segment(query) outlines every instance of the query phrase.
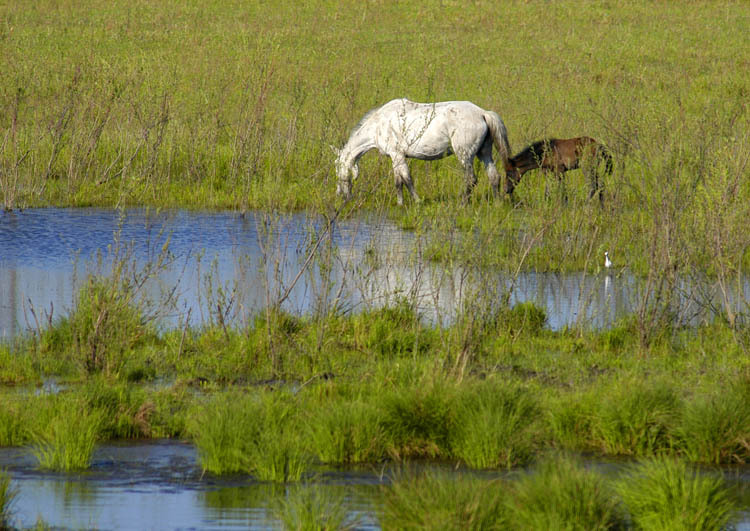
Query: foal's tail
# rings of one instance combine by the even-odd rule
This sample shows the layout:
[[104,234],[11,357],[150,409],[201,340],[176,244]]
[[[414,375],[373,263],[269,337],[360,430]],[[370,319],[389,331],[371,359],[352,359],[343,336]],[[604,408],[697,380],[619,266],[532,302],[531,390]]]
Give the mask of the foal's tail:
[[599,143],[597,147],[597,153],[600,158],[604,160],[605,164],[605,171],[607,175],[611,175],[613,170],[613,161],[611,153],[607,147],[603,144]]
[[483,117],[488,127],[501,161],[506,172],[511,170],[512,168],[508,160],[511,154],[511,150],[508,139],[507,130],[500,116],[495,111],[485,111]]

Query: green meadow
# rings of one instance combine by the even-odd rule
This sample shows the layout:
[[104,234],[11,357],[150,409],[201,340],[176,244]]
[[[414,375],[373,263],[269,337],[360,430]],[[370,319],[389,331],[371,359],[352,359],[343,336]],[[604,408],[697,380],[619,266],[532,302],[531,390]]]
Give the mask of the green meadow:
[[[387,528],[432,528],[438,520],[454,528],[721,529],[746,505],[715,471],[750,463],[750,338],[746,302],[731,295],[742,286],[750,264],[750,5],[746,2],[549,2],[367,1],[257,2],[45,0],[0,4],[0,197],[4,210],[59,206],[231,209],[270,216],[297,210],[328,220],[368,215],[386,217],[419,236],[421,258],[482,275],[483,270],[602,273],[604,251],[610,251],[616,275],[632,275],[637,283],[635,313],[607,330],[546,328],[544,310],[473,293],[456,320],[442,327],[426,324],[409,298],[361,314],[324,310],[300,317],[272,307],[241,327],[222,322],[174,330],[161,330],[140,304],[125,264],[84,283],[73,307],[60,319],[0,344],[0,446],[28,446],[42,468],[71,471],[88,468],[95,445],[103,440],[174,437],[193,441],[206,474],[247,474],[271,482],[304,482],[318,465],[402,463],[427,459],[458,466],[464,473],[458,478],[408,472],[383,488],[379,521]],[[468,100],[501,114],[514,152],[543,137],[593,136],[610,148],[615,171],[604,178],[605,202],[590,201],[581,171],[567,172],[568,202],[544,193],[553,178],[536,171],[525,175],[512,198],[492,199],[484,168],[476,162],[479,183],[467,205],[462,202],[463,176],[455,157],[409,164],[422,203],[397,207],[390,161],[374,152],[363,157],[351,202],[337,197],[332,146],[341,147],[365,111],[401,96],[417,101]],[[347,527],[340,500],[323,500],[302,490],[275,508],[281,520],[295,526]],[[717,316],[688,327],[679,326],[685,279],[716,298],[691,301]],[[626,480],[610,480],[579,463],[580,456],[626,463]],[[0,469],[0,528],[10,519],[9,475]],[[509,471],[510,480],[480,480],[473,470]],[[51,377],[62,385],[59,393],[32,392]],[[325,266],[324,245],[310,255]]]

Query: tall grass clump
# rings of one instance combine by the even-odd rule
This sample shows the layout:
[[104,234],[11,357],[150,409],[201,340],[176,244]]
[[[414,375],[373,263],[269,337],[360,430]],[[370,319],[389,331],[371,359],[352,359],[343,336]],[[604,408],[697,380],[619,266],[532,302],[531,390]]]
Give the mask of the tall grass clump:
[[383,418],[382,425],[393,455],[398,458],[414,456],[429,457],[445,457],[450,454],[450,435],[456,424],[455,397],[455,387],[440,381],[406,387],[399,387],[383,392],[382,401]]
[[547,428],[553,444],[558,447],[570,450],[586,450],[592,447],[592,432],[594,421],[594,413],[597,407],[596,398],[590,391],[585,393],[562,393],[546,394],[544,407],[542,407]]
[[422,472],[404,471],[394,477],[390,485],[382,487],[382,506],[379,516],[380,523],[383,529],[444,529],[449,530],[480,529],[506,529],[506,512],[503,505],[504,490],[498,480],[489,481],[485,479],[467,474],[445,472],[434,469]]
[[716,476],[702,475],[697,471],[688,469],[684,462],[668,458],[659,458],[642,462],[618,481],[616,489],[634,526],[646,530],[723,530],[733,516],[735,508],[727,489],[722,479]]
[[326,531],[355,529],[358,521],[348,517],[343,495],[332,493],[328,490],[314,485],[302,485],[291,490],[284,498],[280,498],[274,505],[272,509],[274,516],[281,522],[283,529],[294,530]]
[[680,402],[673,388],[665,382],[637,382],[623,381],[615,384],[615,388],[604,391],[594,415],[592,430],[592,443],[608,454],[618,455],[649,456],[670,449],[674,443],[673,433],[679,411]]
[[49,423],[40,433],[35,434],[32,451],[36,457],[41,468],[58,471],[71,471],[88,469],[96,443],[99,439],[102,425],[104,421],[104,415],[101,410],[90,409],[82,403],[71,403],[67,401],[58,401],[56,409],[56,414]]
[[12,507],[14,500],[17,495],[17,491],[10,486],[11,476],[5,471],[0,468],[0,529],[9,529],[11,528],[10,524],[12,515]]
[[213,398],[194,412],[188,428],[197,448],[201,465],[204,470],[216,474],[249,473],[261,480],[280,482],[299,481],[307,467],[309,459],[306,450],[296,402],[290,395],[244,395],[227,391]]
[[12,402],[3,396],[3,403],[0,407],[0,447],[7,446],[16,446],[22,444],[26,441],[25,424],[21,412],[21,406],[19,402],[15,401]]
[[750,396],[746,387],[739,385],[732,385],[722,391],[698,395],[687,402],[678,427],[677,432],[684,455],[690,461],[716,464],[747,463],[750,459]]
[[401,299],[393,304],[373,311],[364,313],[354,318],[354,334],[356,343],[379,358],[390,359],[427,352],[434,343],[434,335],[431,330],[423,326],[420,322],[419,316],[410,303],[406,300]]
[[381,421],[381,414],[376,405],[360,400],[336,400],[318,408],[317,414],[307,416],[311,448],[321,462],[341,464],[362,463],[374,463],[385,457],[387,448]]
[[510,484],[506,502],[510,528],[515,529],[602,530],[623,527],[623,520],[616,500],[603,478],[596,473],[585,468],[581,464],[570,458],[557,456],[545,460]]
[[525,463],[533,454],[534,434],[531,428],[537,413],[536,403],[528,391],[519,387],[491,382],[483,382],[462,393],[457,400],[456,427],[451,433],[451,447],[453,454],[473,468],[511,467]]

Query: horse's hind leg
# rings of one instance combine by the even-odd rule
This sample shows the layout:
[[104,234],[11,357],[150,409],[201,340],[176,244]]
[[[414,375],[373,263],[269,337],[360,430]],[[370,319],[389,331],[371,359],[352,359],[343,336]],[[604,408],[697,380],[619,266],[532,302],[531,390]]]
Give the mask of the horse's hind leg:
[[[478,154],[479,159],[483,162],[486,172],[487,172],[493,195],[496,199],[499,195],[499,191],[500,175],[492,157],[492,140],[490,135],[487,135]],[[473,172],[473,163],[472,165],[472,174]]]
[[463,200],[464,203],[468,203],[472,192],[477,183],[477,180],[473,165],[473,156],[467,160],[465,159],[461,160],[461,165],[463,166],[464,172],[465,190]]

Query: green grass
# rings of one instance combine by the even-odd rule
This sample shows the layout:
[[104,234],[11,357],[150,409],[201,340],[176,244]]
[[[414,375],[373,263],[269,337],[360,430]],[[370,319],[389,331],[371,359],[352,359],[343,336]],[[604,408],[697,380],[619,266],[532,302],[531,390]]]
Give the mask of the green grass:
[[712,475],[703,475],[699,472],[688,468],[683,462],[672,459],[660,459],[644,462],[635,468],[619,482],[617,489],[631,520],[637,528],[647,530],[715,530],[724,529],[732,517],[735,509],[723,480]]
[[14,500],[17,495],[17,491],[12,487],[10,486],[11,476],[5,470],[0,470],[0,529],[10,528],[13,512],[12,508]]
[[500,529],[504,527],[506,515],[502,502],[502,488],[497,481],[490,481],[467,474],[448,474],[435,469],[417,473],[407,469],[394,477],[390,485],[382,488],[382,507],[380,517],[380,523],[383,529],[448,529],[452,530],[467,529]]
[[456,428],[451,437],[452,454],[473,468],[483,468],[512,467],[525,464],[533,456],[535,435],[531,426],[539,414],[534,399],[527,390],[494,382],[484,382],[464,392],[459,402]]
[[301,423],[293,400],[289,395],[263,395],[257,396],[234,393],[224,393],[202,405],[192,414],[189,432],[197,448],[201,465],[205,471],[217,474],[250,473],[260,480],[280,482],[299,481],[308,467],[309,455],[303,443]]
[[[525,267],[552,271],[600,268],[602,251],[610,249],[615,263],[643,273],[694,272],[694,266],[732,278],[732,272],[747,262],[744,225],[749,209],[745,156],[750,140],[746,102],[750,90],[744,54],[750,10],[744,3],[725,1],[706,4],[633,2],[626,5],[583,2],[448,5],[436,0],[348,10],[329,0],[286,6],[163,2],[122,6],[91,0],[84,5],[41,1],[31,11],[12,3],[0,8],[5,25],[1,37],[0,117],[7,137],[0,146],[0,195],[6,208],[57,205],[142,205],[327,212],[335,202],[331,144],[340,146],[364,112],[397,96],[423,101],[467,99],[499,112],[507,125],[514,151],[541,137],[597,136],[615,155],[615,172],[605,183],[607,196],[604,209],[586,199],[586,180],[577,170],[566,174],[571,197],[567,207],[543,198],[543,176],[530,172],[517,188],[518,204],[488,201],[489,188],[482,170],[472,203],[460,205],[462,177],[455,158],[410,164],[424,206],[396,209],[389,163],[376,153],[364,156],[354,203],[342,211],[345,217],[365,209],[394,217],[406,228],[431,231],[431,256],[451,260],[456,252],[482,252],[484,260],[514,270],[523,255]],[[455,232],[475,235],[461,242],[451,237]]]
[[81,404],[70,401],[59,401],[55,415],[43,431],[37,434],[33,443],[32,450],[37,459],[40,468],[68,472],[88,469],[97,442],[100,438],[100,433],[104,418],[104,414],[101,410],[89,409]]
[[510,485],[511,495],[506,498],[511,529],[589,530],[600,530],[615,529],[623,527],[624,520],[610,486],[601,475],[586,468],[571,458],[556,457],[546,459],[516,480]]
[[283,529],[296,530],[322,531],[356,529],[357,520],[348,516],[344,503],[343,494],[335,494],[311,484],[304,484],[290,491],[286,496],[279,499],[273,509],[274,516],[281,522]]

